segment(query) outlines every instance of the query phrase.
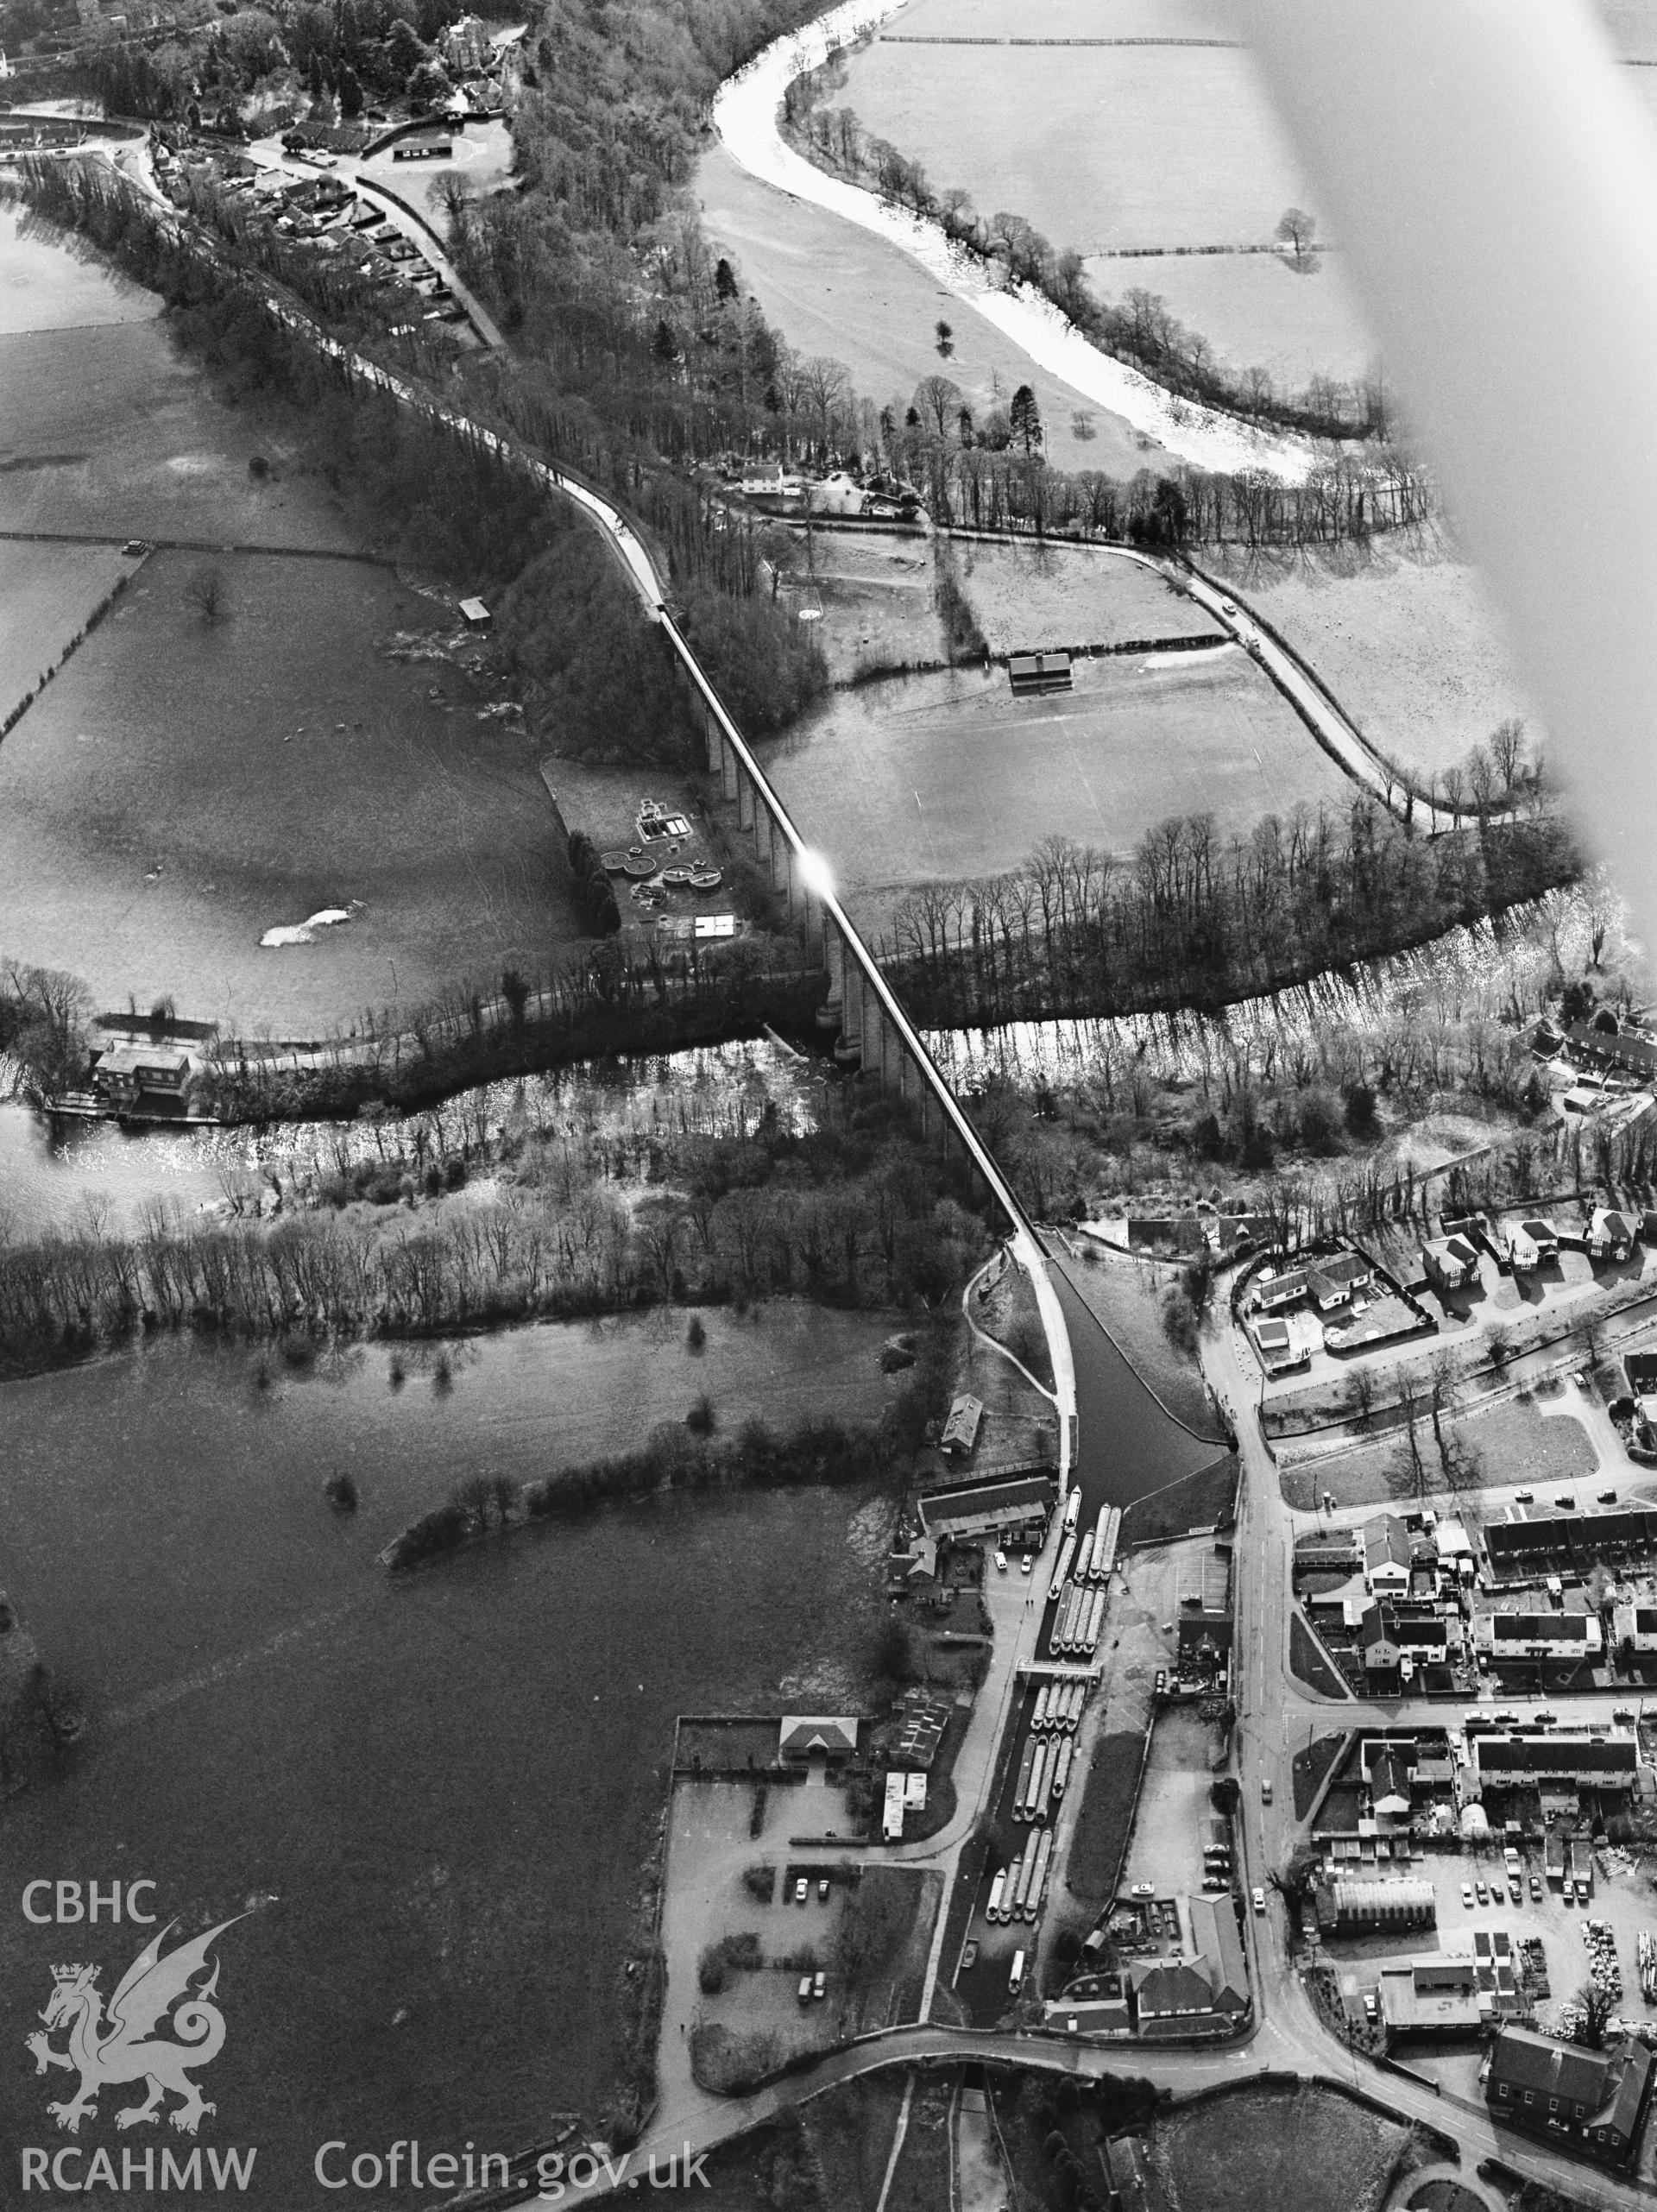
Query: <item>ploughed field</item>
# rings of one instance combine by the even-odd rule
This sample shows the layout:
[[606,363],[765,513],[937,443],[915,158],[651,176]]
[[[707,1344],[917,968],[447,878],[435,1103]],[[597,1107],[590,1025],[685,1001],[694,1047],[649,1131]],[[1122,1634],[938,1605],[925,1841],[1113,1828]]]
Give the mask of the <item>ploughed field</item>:
[[[826,104],[851,106],[866,129],[922,163],[935,190],[963,186],[984,217],[1003,210],[1022,215],[1055,247],[1081,253],[1096,293],[1112,300],[1134,287],[1156,293],[1234,369],[1258,364],[1297,388],[1317,372],[1346,380],[1363,371],[1377,350],[1334,254],[1321,255],[1314,274],[1298,273],[1274,254],[1194,255],[1188,249],[1270,246],[1279,218],[1290,205],[1318,211],[1257,65],[1237,40],[1236,19],[1197,0],[1143,0],[1105,14],[1079,0],[1059,0],[1036,22],[1012,0],[912,0],[848,66],[847,83]],[[1018,46],[950,42],[1019,40]]]
[[1225,645],[1194,651],[1078,659],[1073,692],[1014,698],[1005,668],[961,670],[893,679],[834,696],[769,752],[767,769],[801,830],[824,851],[854,911],[877,926],[892,893],[922,883],[971,879],[1018,867],[1045,837],[1059,835],[1118,854],[1131,853],[1145,832],[1173,814],[1210,812],[1222,837],[1244,833],[1266,813],[1286,814],[1298,803],[1348,805],[1353,789],[1240,647]]
[[[872,1415],[887,1395],[876,1353],[892,1319],[777,1306],[755,1320],[712,1314],[703,1355],[686,1352],[683,1314],[525,1330],[452,1350],[452,1387],[406,1348],[407,1383],[392,1390],[383,1349],[357,1350],[260,1389],[255,1356],[180,1344],[0,1390],[8,1452],[4,1584],[60,1687],[88,1717],[72,1751],[6,1800],[9,1864],[154,1879],[155,1909],[189,1932],[246,1913],[217,1944],[226,2045],[201,2083],[218,2111],[202,2123],[202,2145],[258,2146],[249,2212],[289,2212],[324,2201],[311,2159],[330,2138],[367,2150],[418,2135],[428,2150],[507,2149],[546,2137],[553,2113],[596,2108],[618,2057],[619,1991],[641,1865],[653,1839],[677,1711],[866,1710],[863,1662],[881,1613],[869,1572],[888,1540],[886,1509],[863,1493],[814,1490],[639,1503],[494,1540],[394,1583],[375,1555],[411,1519],[476,1475],[523,1479],[634,1442],[707,1390],[732,1427],[750,1414]],[[50,2145],[61,2073],[37,2083],[20,2047],[63,1957],[97,1961],[110,1989],[143,1939],[126,1930],[30,1926],[15,1910],[0,1926],[0,1977],[17,2045],[6,2109],[13,2137]],[[333,1470],[355,1475],[361,1509],[336,1517],[321,1487]],[[114,2145],[112,2091],[83,2146]]]
[[[532,750],[476,714],[485,696],[452,663],[392,660],[383,649],[395,633],[436,628],[444,616],[380,565],[249,554],[218,558],[224,606],[210,622],[190,596],[204,557],[180,551],[151,556],[107,617],[0,745],[0,948],[18,958],[77,971],[105,1005],[172,995],[180,1014],[304,1037],[359,1020],[365,1007],[416,1003],[463,976],[492,984],[504,965],[543,965],[576,927],[561,891],[567,874]],[[308,943],[261,947],[265,931],[361,906]]]

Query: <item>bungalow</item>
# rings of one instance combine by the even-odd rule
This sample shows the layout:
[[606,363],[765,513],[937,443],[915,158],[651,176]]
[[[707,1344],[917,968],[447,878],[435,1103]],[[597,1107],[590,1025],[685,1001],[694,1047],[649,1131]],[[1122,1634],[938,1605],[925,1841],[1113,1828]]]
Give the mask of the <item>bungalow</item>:
[[1431,1282],[1440,1291],[1454,1291],[1478,1279],[1478,1254],[1473,1245],[1464,1236],[1455,1235],[1424,1242],[1421,1247],[1422,1260]]
[[1257,1286],[1255,1299],[1256,1308],[1266,1312],[1276,1312],[1297,1302],[1308,1294],[1307,1271],[1301,1268],[1264,1276]]
[[859,1723],[856,1717],[783,1716],[779,1729],[779,1758],[784,1761],[808,1760],[817,1755],[832,1760],[851,1759],[856,1753]]
[[1539,2135],[1562,2141],[1591,2158],[1616,2166],[1630,2164],[1637,2149],[1649,2095],[1654,2063],[1652,2054],[1631,2038],[1610,2050],[1593,2051],[1575,2044],[1563,2044],[1518,2026],[1503,2026],[1492,2049],[1486,2080],[1487,2102],[1493,2116]]
[[1312,1263],[1306,1270],[1307,1289],[1320,1313],[1326,1313],[1350,1303],[1357,1291],[1371,1286],[1376,1274],[1372,1264],[1359,1252],[1349,1250]]

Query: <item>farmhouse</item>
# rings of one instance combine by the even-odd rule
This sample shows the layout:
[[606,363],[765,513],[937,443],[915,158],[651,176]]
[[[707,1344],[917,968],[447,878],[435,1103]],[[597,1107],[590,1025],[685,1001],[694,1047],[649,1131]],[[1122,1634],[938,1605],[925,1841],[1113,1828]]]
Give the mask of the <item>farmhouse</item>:
[[1542,2136],[1565,2141],[1587,2156],[1610,2165],[1626,2165],[1637,2149],[1651,2088],[1653,2055],[1631,2038],[1612,2050],[1597,2051],[1557,2042],[1522,2026],[1503,2028],[1493,2047],[1486,2082],[1487,2100],[1493,2116]]

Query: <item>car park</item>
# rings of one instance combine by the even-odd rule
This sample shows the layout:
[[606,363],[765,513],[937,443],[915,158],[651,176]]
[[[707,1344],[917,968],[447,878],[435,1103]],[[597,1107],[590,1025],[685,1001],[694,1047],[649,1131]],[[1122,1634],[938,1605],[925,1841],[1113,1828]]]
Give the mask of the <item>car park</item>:
[[809,1880],[803,1875],[797,1879],[795,1886],[794,1897],[796,1902],[803,1905],[807,1900],[809,1891]]
[[1257,1914],[1263,1915],[1266,1909],[1265,1897],[1263,1888],[1257,1886],[1251,1890],[1251,1900],[1254,1912]]

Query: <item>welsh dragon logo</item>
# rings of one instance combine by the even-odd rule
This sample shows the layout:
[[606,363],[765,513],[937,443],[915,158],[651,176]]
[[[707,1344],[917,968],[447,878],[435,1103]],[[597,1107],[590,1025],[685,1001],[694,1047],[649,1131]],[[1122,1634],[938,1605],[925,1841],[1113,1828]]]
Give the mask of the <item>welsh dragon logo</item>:
[[[188,2074],[215,2058],[224,2042],[225,2023],[214,2001],[220,1967],[214,1960],[210,1979],[192,1995],[191,1982],[207,1969],[209,1948],[235,1920],[227,1920],[163,1956],[161,1946],[177,1922],[161,1930],[129,1966],[110,1998],[107,2015],[96,1983],[99,1968],[87,1963],[54,1966],[53,1994],[41,2018],[47,2032],[34,2031],[24,2039],[41,2075],[51,2066],[80,2073],[79,2089],[70,2101],[49,2102],[47,2111],[60,2127],[76,2133],[82,2118],[96,2118],[98,2094],[106,2086],[143,2082],[148,2092],[145,2101],[117,2110],[115,2123],[121,2129],[158,2120],[168,2092],[183,2100],[168,2115],[174,2128],[193,2135],[204,2114],[216,2111]],[[53,2048],[49,2032],[67,2024],[67,2052]],[[157,2038],[151,2032],[163,2020],[180,2040]]]

